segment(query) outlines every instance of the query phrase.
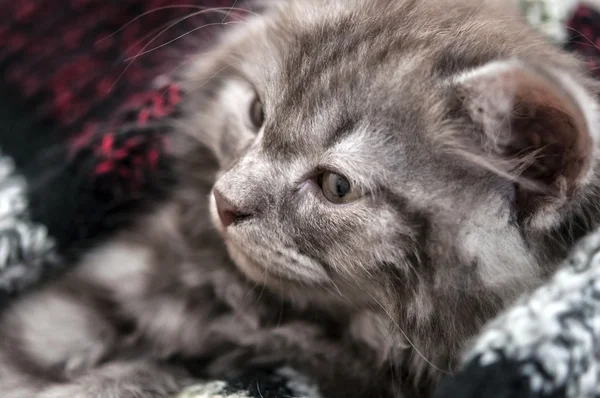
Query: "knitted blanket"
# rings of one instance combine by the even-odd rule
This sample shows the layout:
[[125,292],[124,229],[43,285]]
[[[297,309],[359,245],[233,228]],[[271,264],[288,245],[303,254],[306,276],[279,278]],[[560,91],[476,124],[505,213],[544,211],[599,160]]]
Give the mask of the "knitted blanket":
[[[181,96],[177,82],[170,80],[171,73],[186,64],[187,56],[210,44],[227,23],[245,15],[235,7],[236,0],[190,0],[184,5],[174,0],[17,0],[0,0],[0,306],[60,273],[82,253],[128,223],[168,193],[173,181],[168,153],[169,126],[164,119],[176,116]],[[484,331],[457,374],[443,382],[438,397],[589,397],[598,395],[600,320],[600,256],[600,231],[581,244],[553,280],[501,316]],[[574,0],[520,0],[529,19],[553,39],[588,57],[591,70],[600,77],[600,49],[590,43],[600,43],[600,14]],[[291,369],[276,369],[272,371],[252,372],[238,379],[199,383],[183,392],[180,398],[238,397],[318,397],[318,389]]]

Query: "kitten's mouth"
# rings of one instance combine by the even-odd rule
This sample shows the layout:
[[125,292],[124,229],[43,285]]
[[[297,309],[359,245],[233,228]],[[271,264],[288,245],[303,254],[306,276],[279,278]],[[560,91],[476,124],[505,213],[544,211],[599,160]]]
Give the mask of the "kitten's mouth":
[[277,245],[274,241],[269,247],[256,243],[247,243],[239,231],[230,229],[243,227],[234,227],[224,228],[220,221],[213,201],[211,201],[211,216],[213,223],[223,238],[232,259],[238,268],[248,277],[256,282],[267,284],[274,277],[277,283],[284,282],[310,284],[324,284],[330,281],[329,275],[322,267],[313,261],[298,254],[285,256],[283,252],[275,249]]
[[251,279],[264,284],[269,284],[268,280],[274,277],[277,283],[286,282],[292,283],[313,284],[318,285],[328,282],[329,278],[325,271],[315,272],[315,270],[300,266],[291,266],[286,264],[282,264],[257,260],[254,256],[233,240],[225,235],[225,242],[229,253],[232,259],[239,269]]
[[226,245],[229,253],[236,266],[248,277],[252,280],[266,284],[268,280],[268,272],[267,268],[261,266],[247,255],[237,246],[230,241],[226,239]]

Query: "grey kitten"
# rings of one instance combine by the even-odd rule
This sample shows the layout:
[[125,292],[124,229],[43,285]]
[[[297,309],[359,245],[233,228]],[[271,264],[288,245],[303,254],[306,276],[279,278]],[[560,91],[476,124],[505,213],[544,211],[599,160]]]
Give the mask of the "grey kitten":
[[202,55],[181,79],[190,85],[184,115],[177,123],[177,155],[182,183],[168,204],[86,258],[72,274],[14,304],[1,318],[0,389],[6,397],[166,397],[191,381],[185,373],[165,361],[173,356],[204,358],[209,376],[229,376],[245,366],[282,363],[294,366],[318,380],[326,396],[414,396],[413,385],[426,397],[441,375],[450,371],[464,346],[486,320],[551,274],[577,238],[598,225],[597,84],[586,76],[579,61],[542,40],[501,0],[289,0],[265,2],[266,12],[232,31],[212,54]]

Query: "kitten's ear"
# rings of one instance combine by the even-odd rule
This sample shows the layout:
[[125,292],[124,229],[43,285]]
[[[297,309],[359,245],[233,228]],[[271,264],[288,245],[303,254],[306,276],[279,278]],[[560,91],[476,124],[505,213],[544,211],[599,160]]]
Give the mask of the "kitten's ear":
[[453,82],[458,91],[462,106],[480,131],[477,146],[483,148],[482,159],[493,168],[518,182],[518,205],[527,217],[564,205],[585,183],[591,172],[597,138],[595,131],[596,107],[594,100],[581,85],[564,73],[541,66],[535,66],[519,60],[493,62],[458,77]]

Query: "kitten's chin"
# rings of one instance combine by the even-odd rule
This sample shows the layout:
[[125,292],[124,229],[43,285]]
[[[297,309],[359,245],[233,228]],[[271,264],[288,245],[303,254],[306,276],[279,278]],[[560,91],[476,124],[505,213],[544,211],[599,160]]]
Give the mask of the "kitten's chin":
[[250,279],[256,282],[264,284],[268,284],[268,280],[269,278],[267,269],[258,264],[249,257],[239,248],[227,241],[226,245],[231,258],[238,268],[244,274]]

